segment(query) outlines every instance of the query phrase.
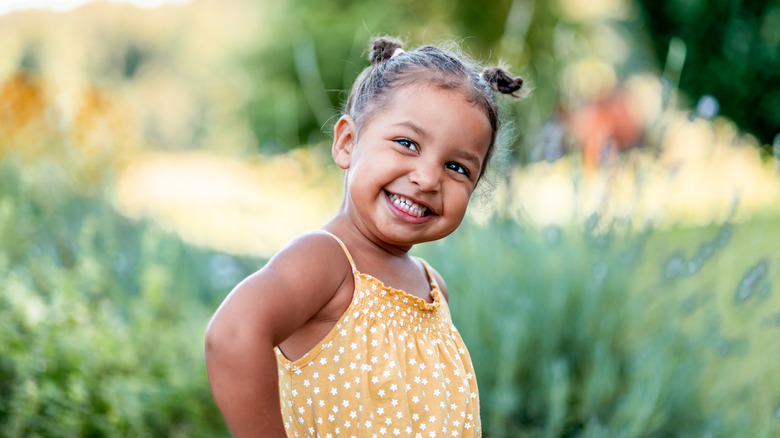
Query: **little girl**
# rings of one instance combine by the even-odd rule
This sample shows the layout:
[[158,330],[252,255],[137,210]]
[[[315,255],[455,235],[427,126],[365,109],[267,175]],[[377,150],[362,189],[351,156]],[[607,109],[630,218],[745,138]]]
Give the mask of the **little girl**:
[[233,435],[241,437],[472,437],[481,435],[477,384],[469,355],[451,320],[447,305],[448,291],[442,277],[424,261],[407,254],[414,244],[442,239],[461,224],[471,195],[484,172],[493,149],[499,118],[493,90],[517,96],[524,82],[495,67],[480,72],[450,51],[428,45],[405,53],[394,39],[375,39],[369,65],[354,82],[343,116],[335,124],[332,157],[345,172],[344,198],[337,214],[319,229],[296,238],[271,259],[266,266],[240,283],[227,297],[213,317],[206,334],[206,362],[213,395]]

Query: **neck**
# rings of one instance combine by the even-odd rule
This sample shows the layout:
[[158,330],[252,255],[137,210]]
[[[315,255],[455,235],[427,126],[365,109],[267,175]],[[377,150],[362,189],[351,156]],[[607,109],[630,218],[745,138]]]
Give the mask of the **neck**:
[[360,218],[352,217],[346,207],[346,200],[344,200],[336,215],[323,226],[323,228],[340,236],[344,241],[352,246],[357,250],[372,253],[381,257],[406,257],[413,245],[393,245],[378,238],[368,231],[368,228],[362,225]]

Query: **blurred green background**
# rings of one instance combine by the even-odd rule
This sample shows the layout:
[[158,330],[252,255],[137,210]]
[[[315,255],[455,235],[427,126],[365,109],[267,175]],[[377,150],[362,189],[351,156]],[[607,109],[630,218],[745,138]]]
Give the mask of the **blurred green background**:
[[329,130],[353,80],[366,63],[368,38],[385,33],[402,37],[410,46],[454,40],[479,61],[508,64],[534,88],[528,100],[501,100],[505,120],[500,150],[463,226],[446,240],[416,247],[448,280],[454,320],[470,349],[479,379],[485,437],[780,437],[780,298],[775,286],[780,280],[780,94],[780,5],[775,1],[678,0],[430,1],[194,1],[188,2],[52,2],[58,10],[32,8],[19,1],[0,6],[0,310],[0,437],[230,436],[209,394],[203,359],[202,337],[208,318],[229,290],[295,235],[319,225],[334,212],[341,198],[341,175],[329,156]]

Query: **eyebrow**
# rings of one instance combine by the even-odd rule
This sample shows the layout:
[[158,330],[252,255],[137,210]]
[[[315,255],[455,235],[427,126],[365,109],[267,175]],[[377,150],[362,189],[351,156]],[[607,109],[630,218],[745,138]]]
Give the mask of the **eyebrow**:
[[427,137],[428,135],[427,131],[422,127],[418,125],[411,121],[403,121],[405,122],[400,122],[395,124],[394,126],[399,126],[406,127],[410,129],[416,133],[414,134],[416,134],[422,137]]

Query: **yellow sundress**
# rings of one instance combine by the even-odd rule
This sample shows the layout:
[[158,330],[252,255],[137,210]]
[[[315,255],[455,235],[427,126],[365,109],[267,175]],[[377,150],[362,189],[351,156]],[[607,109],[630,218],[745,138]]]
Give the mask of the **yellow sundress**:
[[298,360],[290,361],[276,348],[282,414],[288,436],[332,438],[397,437],[428,438],[481,436],[478,390],[471,359],[459,334],[452,323],[448,307],[427,263],[421,259],[430,282],[433,302],[429,303],[403,291],[387,287],[378,279],[358,271],[348,250],[340,238],[328,233],[336,239],[343,249],[352,267],[355,289],[351,303],[334,327],[319,344]]

